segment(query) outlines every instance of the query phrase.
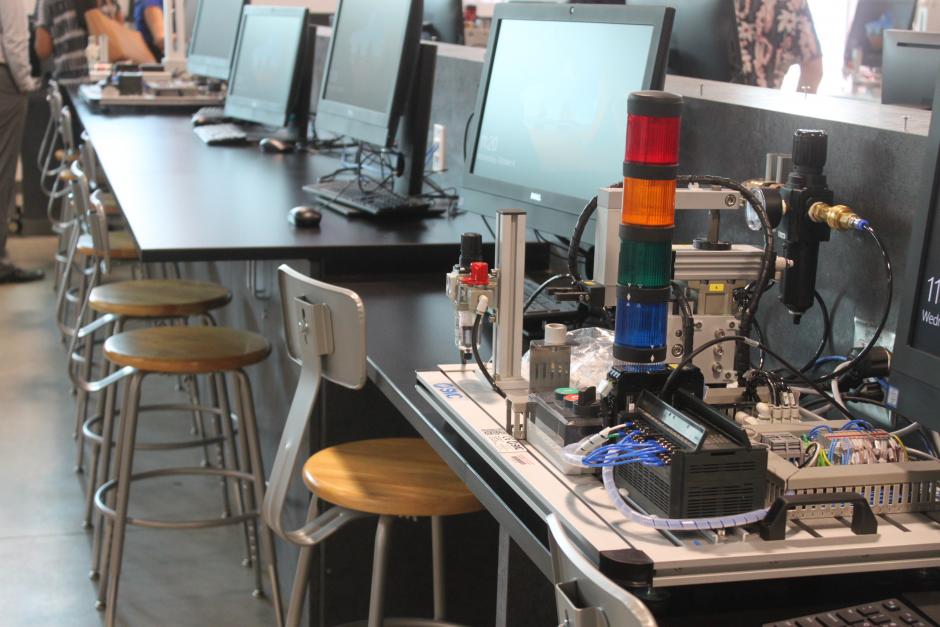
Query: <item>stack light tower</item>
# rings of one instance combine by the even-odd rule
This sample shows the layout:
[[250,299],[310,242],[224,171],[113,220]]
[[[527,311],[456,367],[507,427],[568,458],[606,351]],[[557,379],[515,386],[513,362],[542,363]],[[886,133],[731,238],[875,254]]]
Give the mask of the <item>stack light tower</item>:
[[616,324],[613,357],[632,367],[643,369],[663,368],[667,347],[666,336],[673,260],[672,243],[675,226],[676,187],[682,98],[675,94],[657,91],[639,91],[629,95],[625,158],[623,166],[623,196],[621,220]]

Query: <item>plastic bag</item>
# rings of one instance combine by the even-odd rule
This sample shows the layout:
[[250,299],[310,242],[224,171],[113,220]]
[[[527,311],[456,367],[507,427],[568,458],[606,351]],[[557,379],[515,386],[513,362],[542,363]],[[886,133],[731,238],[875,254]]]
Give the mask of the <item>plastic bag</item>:
[[[598,385],[606,379],[607,373],[613,364],[612,349],[614,338],[614,331],[596,327],[589,327],[566,332],[567,342],[572,345],[571,370],[571,386],[581,388]],[[528,379],[529,367],[529,353],[525,352],[522,359],[522,372],[524,377]]]

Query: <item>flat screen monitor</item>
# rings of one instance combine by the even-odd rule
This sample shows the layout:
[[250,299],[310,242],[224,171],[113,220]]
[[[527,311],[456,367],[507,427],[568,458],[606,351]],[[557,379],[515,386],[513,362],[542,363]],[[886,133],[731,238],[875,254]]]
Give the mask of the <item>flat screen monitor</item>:
[[296,7],[248,6],[244,10],[234,55],[225,106],[225,116],[275,127],[286,127],[296,91],[295,87],[300,68],[307,24],[307,9]]
[[[474,117],[474,127],[464,177],[462,194],[466,210],[492,216],[502,208],[520,208],[528,211],[528,224],[533,228],[560,235],[569,235],[583,206],[602,187],[622,179],[628,96],[632,91],[662,88],[674,9],[659,7],[509,3],[496,6]],[[584,236],[593,237],[593,224],[589,224]]]
[[932,109],[937,78],[940,74],[940,33],[931,33],[895,30],[887,30],[884,35],[884,51],[882,73],[882,103],[904,105],[928,109]]
[[911,227],[904,280],[900,287],[900,305],[887,403],[897,407],[900,413],[934,430],[940,430],[940,413],[937,402],[940,397],[940,117],[932,116],[927,143],[919,202],[915,209]]
[[232,56],[237,38],[242,9],[247,0],[199,0],[187,56],[187,69],[190,74],[226,81],[229,77]]
[[740,80],[741,62],[741,52],[735,0],[630,0],[630,5],[668,6],[676,8],[669,48],[668,73],[688,77],[726,82],[734,82]]
[[845,62],[852,62],[856,50],[861,51],[861,65],[877,68],[882,67],[882,61],[885,31],[891,29],[909,30],[912,26],[917,2],[913,0],[859,0],[847,38],[844,54]]
[[355,140],[390,148],[394,140],[399,118],[402,114],[418,56],[423,4],[421,0],[341,0],[336,13],[316,114],[316,133],[344,135]]
[[424,0],[422,32],[432,40],[461,45],[464,45],[464,25],[462,0]]

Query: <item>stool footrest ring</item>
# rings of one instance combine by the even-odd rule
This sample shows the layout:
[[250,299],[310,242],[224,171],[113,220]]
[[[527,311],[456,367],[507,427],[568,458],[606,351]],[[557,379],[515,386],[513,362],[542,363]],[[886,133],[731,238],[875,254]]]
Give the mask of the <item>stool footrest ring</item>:
[[[249,511],[244,513],[221,518],[186,521],[168,521],[137,518],[128,516],[126,522],[133,525],[143,527],[169,529],[194,529],[209,528],[237,524],[260,518],[258,511]],[[131,481],[169,476],[190,475],[207,475],[222,476],[251,482],[255,479],[250,473],[228,469],[193,467],[178,467],[152,470],[134,474],[130,476]],[[96,509],[103,515],[113,520],[116,515],[115,510],[104,503],[104,494],[117,487],[117,481],[113,479],[101,485],[95,492],[94,499]]]

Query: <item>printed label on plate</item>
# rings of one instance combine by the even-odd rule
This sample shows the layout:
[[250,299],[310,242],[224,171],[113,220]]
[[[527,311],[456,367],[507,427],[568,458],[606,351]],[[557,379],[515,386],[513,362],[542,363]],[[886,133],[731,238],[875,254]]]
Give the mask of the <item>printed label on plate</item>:
[[517,440],[504,430],[499,428],[488,428],[480,430],[481,434],[491,442],[498,452],[505,453],[525,452],[525,447]]

